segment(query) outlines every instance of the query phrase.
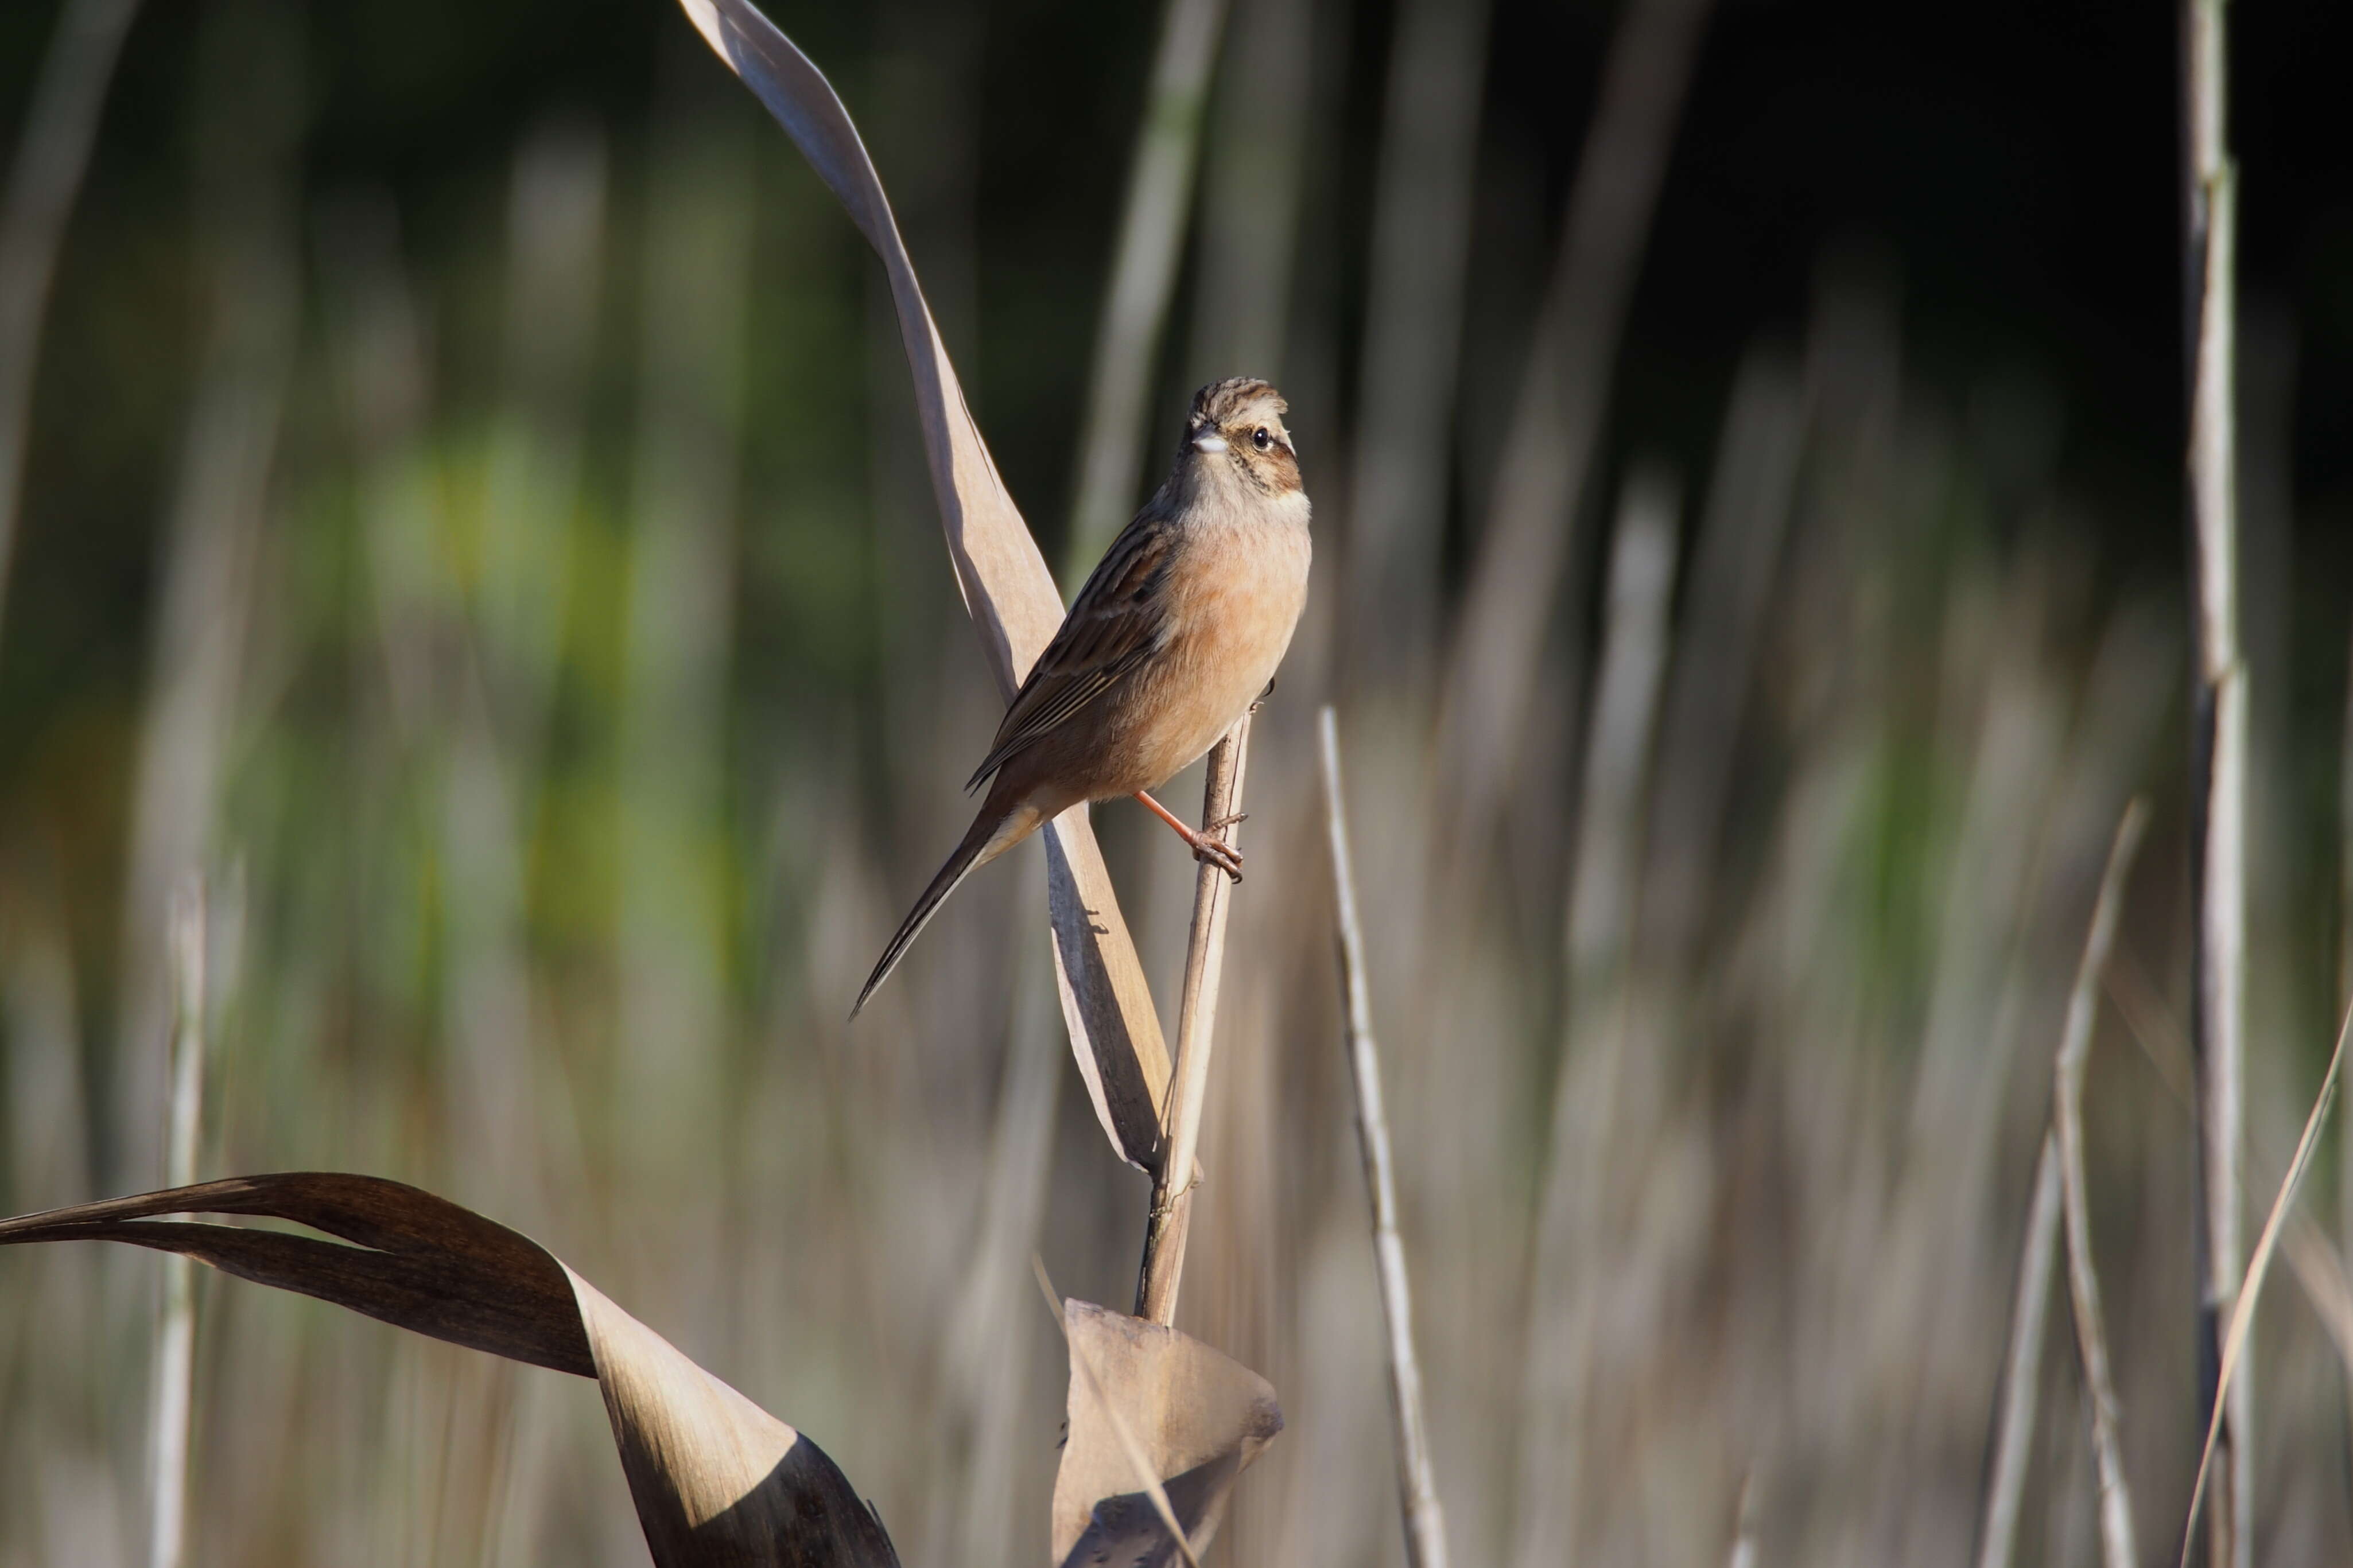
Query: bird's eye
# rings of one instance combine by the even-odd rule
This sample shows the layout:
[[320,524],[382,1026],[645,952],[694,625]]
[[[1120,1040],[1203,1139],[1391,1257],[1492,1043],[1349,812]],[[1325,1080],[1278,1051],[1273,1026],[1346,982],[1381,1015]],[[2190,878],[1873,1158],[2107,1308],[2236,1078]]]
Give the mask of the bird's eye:
[[1259,450],[1263,452],[1269,449],[1272,443],[1271,437],[1268,430],[1263,426],[1254,429],[1252,436],[1253,446]]

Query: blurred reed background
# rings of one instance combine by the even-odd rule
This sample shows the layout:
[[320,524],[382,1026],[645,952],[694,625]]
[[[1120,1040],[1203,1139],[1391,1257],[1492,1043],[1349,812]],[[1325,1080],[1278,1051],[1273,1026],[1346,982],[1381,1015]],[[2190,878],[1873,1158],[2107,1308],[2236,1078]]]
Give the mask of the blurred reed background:
[[[1316,595],[1256,731],[1231,961],[1182,1326],[1268,1375],[1290,1426],[1244,1485],[1216,1554],[1232,1563],[1400,1562],[1373,1265],[1350,1126],[1312,715],[1338,704],[1435,1456],[1457,1562],[1722,1561],[1741,1519],[1757,1563],[1965,1563],[1975,1549],[2021,1238],[2049,1105],[2050,1065],[2108,842],[2128,797],[2154,800],[2086,1089],[2090,1202],[2140,1538],[2170,1560],[2198,1447],[2187,1077],[2189,926],[2182,781],[2187,613],[2170,16],[2141,7],[2023,11],[1920,59],[1870,17],[1826,6],[1181,0],[1168,29],[1207,79],[1196,142],[1163,16],[1046,2],[771,10],[839,86],[871,142],[937,314],[1015,492],[1067,581],[1156,478],[1185,397],[1210,377],[1275,380],[1318,504]],[[867,249],[785,141],[668,5],[206,4],[140,14],[124,47],[45,326],[0,647],[0,1211],[161,1185],[171,1022],[169,902],[186,876],[207,889],[207,1108],[198,1174],[314,1166],[424,1184],[536,1236],[705,1364],[816,1436],[873,1500],[910,1563],[1035,1562],[1043,1557],[1065,1363],[1027,1276],[1123,1307],[1148,1184],[1109,1153],[1069,1072],[1039,905],[1038,850],[969,885],[853,1031],[843,1016],[891,925],[957,831],[997,709],[943,559],[889,300]],[[2344,18],[2249,16],[2235,141],[2246,168],[2242,632],[2254,690],[2247,1179],[2259,1223],[2353,974],[2347,683],[2353,183],[2320,64]],[[196,1339],[189,1562],[642,1562],[642,1540],[586,1387],[204,1275]],[[158,1269],[144,1254],[38,1247],[0,1256],[0,1563],[123,1562],[142,1552]],[[2348,1373],[2312,1304],[2343,1299],[2353,1170],[2332,1147],[2296,1289],[2266,1298],[2256,1373],[2257,1557],[2341,1563],[2353,1552]],[[2096,1521],[2087,1407],[2064,1322],[2052,1322],[2015,1560],[2089,1561]],[[1124,805],[1097,815],[1155,990],[1165,1002],[1182,958],[1193,867],[1169,836]],[[0,105],[25,123],[60,11],[26,5],[0,17]],[[1131,411],[1088,392],[1132,363]]]

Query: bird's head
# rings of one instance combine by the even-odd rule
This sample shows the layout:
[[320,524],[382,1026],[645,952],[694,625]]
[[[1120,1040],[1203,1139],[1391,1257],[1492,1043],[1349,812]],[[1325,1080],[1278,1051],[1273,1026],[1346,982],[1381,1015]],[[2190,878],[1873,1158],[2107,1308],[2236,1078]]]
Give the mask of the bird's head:
[[1270,496],[1289,495],[1303,489],[1294,447],[1282,417],[1288,405],[1272,385],[1252,377],[1236,377],[1208,384],[1195,394],[1178,458],[1180,468],[1190,460],[1229,471],[1249,487]]

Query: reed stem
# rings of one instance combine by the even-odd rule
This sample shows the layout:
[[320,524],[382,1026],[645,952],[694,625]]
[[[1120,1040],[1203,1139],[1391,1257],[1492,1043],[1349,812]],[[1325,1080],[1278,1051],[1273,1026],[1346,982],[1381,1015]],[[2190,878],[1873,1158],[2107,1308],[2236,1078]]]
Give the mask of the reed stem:
[[2021,1245],[2000,1411],[1980,1531],[1978,1568],[2010,1568],[2039,1402],[2040,1369],[2062,1211],[2060,1157],[2055,1135],[2047,1131],[2041,1148],[2024,1240]]
[[2091,1247],[2082,1122],[2083,1088],[2101,984],[2120,914],[2123,890],[2147,824],[2147,806],[2137,798],[2129,805],[2117,828],[2068,1006],[2062,1044],[2054,1067],[2053,1133],[2060,1156],[2071,1295],[2093,1426],[2093,1442],[2098,1478],[2101,1537],[2105,1568],[2130,1568],[2137,1562],[2129,1488],[2122,1467],[2116,1396]]
[[[2221,1390],[2219,1331],[2239,1291],[2242,1264],[2240,1146],[2242,1118],[2248,677],[2239,647],[2235,383],[2235,169],[2226,150],[2226,20],[2221,0],[2184,0],[2185,300],[2190,367],[2188,467],[2197,643],[2190,805],[2196,940],[2193,1047],[2200,1070],[2201,1106],[2196,1123],[2203,1200],[2199,1243],[2199,1398],[2210,1412]],[[2248,1510],[2252,1508],[2252,1378],[2241,1378],[2221,1414],[2216,1457],[2222,1479],[2209,1518],[2210,1562],[2217,1568],[2250,1568],[2253,1556]]]
[[1155,362],[1183,256],[1209,80],[1226,18],[1227,0],[1170,0],[1156,50],[1144,124],[1130,172],[1121,228],[1098,331],[1070,539],[1069,566],[1072,594],[1131,512],[1137,479]]
[[[194,1263],[185,1255],[170,1254],[164,1260],[164,1284],[150,1436],[153,1479],[149,1561],[152,1568],[178,1568],[184,1560],[189,1446],[192,1413],[195,1299]],[[165,1138],[165,1185],[174,1189],[195,1184],[205,1064],[206,956],[205,894],[201,879],[191,878],[174,891],[169,935],[174,998],[174,1017]]]
[[1372,1212],[1374,1247],[1385,1322],[1400,1500],[1408,1568],[1446,1568],[1449,1559],[1442,1510],[1434,1479],[1421,1393],[1422,1383],[1413,1338],[1409,1279],[1398,1227],[1390,1138],[1385,1110],[1377,1047],[1372,1028],[1365,959],[1342,793],[1339,747],[1335,710],[1327,704],[1318,716],[1325,810],[1332,861],[1338,932],[1337,947],[1348,1058],[1356,1098],[1356,1121],[1364,1173]]
[[[1199,867],[1182,991],[1169,1103],[1156,1168],[1134,1316],[1173,1327],[1187,1237],[1193,1189],[1198,1179],[1197,1153],[1213,1046],[1230,884],[1225,872],[1206,863]],[[1250,721],[1247,713],[1210,752],[1204,795],[1203,832],[1220,832],[1229,845],[1236,841]]]

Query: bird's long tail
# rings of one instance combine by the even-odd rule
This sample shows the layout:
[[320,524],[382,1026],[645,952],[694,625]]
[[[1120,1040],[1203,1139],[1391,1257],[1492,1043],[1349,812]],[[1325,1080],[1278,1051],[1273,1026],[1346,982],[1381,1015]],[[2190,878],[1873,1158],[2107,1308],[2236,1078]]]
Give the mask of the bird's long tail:
[[858,997],[849,1016],[854,1020],[873,993],[886,980],[939,907],[967,876],[1026,838],[1044,819],[1037,808],[1018,804],[1008,810],[993,800],[985,803],[962,842],[944,864],[892,937]]

